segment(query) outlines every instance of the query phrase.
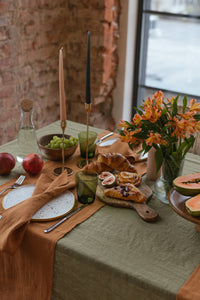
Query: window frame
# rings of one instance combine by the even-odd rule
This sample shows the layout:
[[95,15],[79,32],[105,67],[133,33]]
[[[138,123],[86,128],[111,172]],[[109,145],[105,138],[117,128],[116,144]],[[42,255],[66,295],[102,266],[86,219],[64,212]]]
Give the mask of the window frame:
[[[160,88],[144,84],[145,81],[146,71],[147,52],[148,42],[149,22],[146,22],[145,17],[148,18],[152,15],[156,15],[175,18],[197,19],[200,20],[200,15],[189,14],[175,13],[158,11],[149,9],[151,4],[149,0],[145,4],[145,0],[138,0],[137,24],[137,29],[135,49],[135,55],[134,76],[132,102],[133,109],[132,112],[132,118],[135,113],[134,107],[137,107],[140,103],[141,99],[143,99],[144,91],[145,89],[149,89],[157,91]],[[169,93],[178,94],[183,97],[185,94],[174,90],[168,90],[162,88],[163,93]],[[187,96],[191,98],[199,98],[199,96],[193,94],[187,93]]]

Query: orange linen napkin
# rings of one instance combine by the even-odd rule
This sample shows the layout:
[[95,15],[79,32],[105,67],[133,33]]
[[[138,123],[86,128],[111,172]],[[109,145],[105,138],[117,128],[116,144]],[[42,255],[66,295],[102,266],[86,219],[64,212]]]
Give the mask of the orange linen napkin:
[[[2,217],[0,221],[0,237],[1,235],[0,244],[0,250],[6,251],[8,253],[13,254],[19,246],[23,238],[25,232],[33,214],[38,211],[41,207],[54,197],[59,194],[70,188],[75,186],[74,176],[73,179],[69,179],[67,172],[64,172],[54,180],[46,174],[41,174],[37,182],[35,190],[32,197],[8,209],[3,212]],[[47,188],[42,192],[40,192],[40,186]]]
[[199,300],[200,298],[200,288],[199,290],[200,282],[200,265],[197,266],[197,267],[190,277],[187,281],[179,291],[176,297],[176,300]]
[[[114,133],[113,135],[103,141],[106,141],[110,139],[117,138],[119,139],[110,146],[103,146],[102,148],[100,143],[97,147],[97,152],[100,153],[108,153],[110,152],[115,153],[117,152],[122,154],[126,156],[130,156],[134,157],[134,159],[136,162],[139,158],[141,154],[137,154],[137,152],[141,150],[141,145],[139,145],[136,147],[134,147],[134,150],[131,150],[127,142],[122,142],[121,137],[118,133]],[[98,138],[102,137],[109,133],[109,131],[105,131],[98,136]]]

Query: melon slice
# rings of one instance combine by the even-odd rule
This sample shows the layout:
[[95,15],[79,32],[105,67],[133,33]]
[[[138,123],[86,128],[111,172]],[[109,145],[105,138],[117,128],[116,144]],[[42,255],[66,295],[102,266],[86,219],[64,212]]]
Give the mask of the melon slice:
[[192,195],[190,196],[196,195],[200,193],[200,173],[192,173],[194,174],[190,174],[177,177],[173,182],[174,187],[179,193],[188,196]]
[[185,202],[185,205],[189,213],[194,216],[200,216],[200,194],[196,195],[196,196],[191,198]]

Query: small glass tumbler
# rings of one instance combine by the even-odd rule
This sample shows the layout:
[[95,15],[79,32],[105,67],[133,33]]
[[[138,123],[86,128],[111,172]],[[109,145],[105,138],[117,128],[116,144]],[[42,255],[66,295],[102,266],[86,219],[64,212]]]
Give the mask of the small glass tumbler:
[[91,172],[80,171],[75,174],[76,183],[76,187],[78,199],[79,202],[85,204],[90,204],[94,202],[96,193],[96,190],[98,182],[98,175],[96,172]]
[[[89,131],[88,134],[88,158],[93,158],[95,155],[96,145],[97,137],[97,133],[93,131]],[[83,131],[78,134],[78,135],[80,151],[80,154],[82,158],[86,158],[87,139],[87,131]]]

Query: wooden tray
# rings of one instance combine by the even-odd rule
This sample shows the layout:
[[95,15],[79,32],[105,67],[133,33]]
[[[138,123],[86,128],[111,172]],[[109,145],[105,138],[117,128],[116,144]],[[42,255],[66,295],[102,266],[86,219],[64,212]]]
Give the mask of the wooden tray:
[[[133,201],[127,200],[122,200],[105,196],[104,193],[104,188],[100,182],[99,182],[96,193],[99,199],[109,205],[117,207],[121,207],[134,209],[143,220],[149,222],[154,221],[158,218],[158,214],[151,208],[145,203],[137,203]],[[152,190],[143,182],[140,183],[139,189],[146,195],[147,199],[148,202],[152,196]]]
[[196,228],[199,232],[200,230],[200,217],[193,217],[187,210],[185,206],[185,201],[191,197],[186,196],[182,195],[172,188],[169,193],[168,197],[170,205],[175,212],[187,220],[196,224]]

